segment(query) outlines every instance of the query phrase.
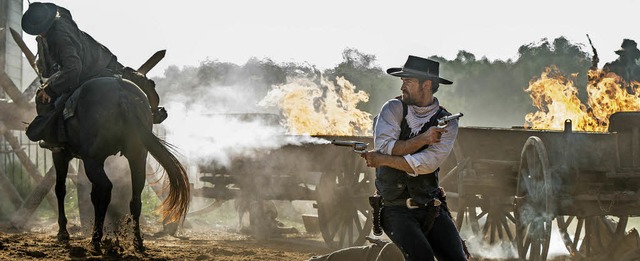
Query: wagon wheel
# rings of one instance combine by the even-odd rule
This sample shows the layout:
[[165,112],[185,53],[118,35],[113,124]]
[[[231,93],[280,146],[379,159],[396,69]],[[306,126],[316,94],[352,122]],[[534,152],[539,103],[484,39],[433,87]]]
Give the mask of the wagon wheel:
[[466,215],[465,215],[471,227],[473,234],[481,237],[483,241],[492,245],[498,243],[515,242],[515,227],[516,221],[513,212],[513,202],[507,202],[511,199],[507,197],[482,195],[483,197],[479,199],[480,203],[478,209],[474,206],[468,208]]
[[491,245],[506,242],[513,243],[515,240],[515,218],[513,212],[513,206],[512,197],[499,194],[481,195],[467,195],[465,186],[474,186],[473,182],[465,182],[465,176],[470,170],[464,170],[459,172],[458,183],[458,188],[460,208],[457,213],[456,222],[457,229],[460,230],[465,222],[469,227],[472,234],[480,238],[485,242]]
[[594,258],[599,257],[603,258],[614,252],[619,245],[625,235],[625,230],[628,220],[627,216],[618,217],[617,221],[608,216],[583,217],[569,216],[559,216],[557,221],[560,233],[567,249],[574,258],[593,260]]
[[345,160],[343,169],[339,171],[334,171],[324,172],[321,177],[318,185],[317,194],[318,219],[322,235],[326,243],[330,248],[337,249],[357,245],[362,245],[372,230],[372,217],[371,208],[368,202],[368,198],[374,191],[374,175],[372,170],[366,166],[366,162],[358,157],[348,156]]
[[549,161],[545,147],[540,138],[533,136],[527,139],[522,151],[519,169],[515,203],[516,233],[516,243],[520,259],[529,260],[546,260],[549,248],[549,244],[552,226],[553,214],[551,205],[552,191],[550,187],[547,183],[550,179]]

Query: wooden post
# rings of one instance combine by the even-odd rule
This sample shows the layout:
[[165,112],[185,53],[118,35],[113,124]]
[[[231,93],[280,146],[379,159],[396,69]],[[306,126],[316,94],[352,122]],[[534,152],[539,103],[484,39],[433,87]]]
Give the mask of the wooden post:
[[55,183],[56,175],[55,168],[51,167],[42,180],[28,197],[24,203],[21,207],[13,216],[10,221],[12,226],[18,229],[22,229],[40,204],[43,199],[49,192],[52,188]]

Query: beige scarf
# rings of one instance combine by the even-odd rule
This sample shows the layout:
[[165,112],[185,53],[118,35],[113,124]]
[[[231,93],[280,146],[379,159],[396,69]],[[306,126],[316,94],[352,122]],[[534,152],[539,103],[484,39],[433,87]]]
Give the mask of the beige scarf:
[[436,114],[440,106],[437,98],[434,98],[434,102],[430,105],[425,107],[420,107],[413,105],[409,105],[407,114],[405,118],[407,123],[411,130],[411,137],[416,136],[422,128],[424,124],[428,123],[431,118]]

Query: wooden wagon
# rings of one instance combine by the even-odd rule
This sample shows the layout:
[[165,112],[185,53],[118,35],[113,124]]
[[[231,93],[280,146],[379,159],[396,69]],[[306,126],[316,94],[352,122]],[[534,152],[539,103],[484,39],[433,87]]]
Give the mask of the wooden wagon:
[[526,260],[546,260],[548,254],[553,221],[555,220],[565,246],[574,259],[606,257],[615,251],[623,242],[629,217],[640,213],[640,112],[620,112],[611,116],[609,131],[604,133],[571,131],[571,121],[565,121],[565,131],[549,131],[522,129],[461,127],[454,150],[442,170],[441,183],[447,190],[453,210],[457,211],[456,220],[459,229],[463,224],[469,224],[474,233],[491,243],[508,241],[515,244],[519,257]]
[[[314,205],[317,209],[317,214],[320,231],[327,245],[334,249],[363,244],[372,229],[372,220],[371,209],[368,202],[368,196],[374,192],[374,170],[367,167],[365,162],[359,155],[348,148],[335,146],[327,143],[334,139],[360,141],[366,143],[372,143],[371,137],[346,136],[316,136],[297,139],[295,135],[286,138],[303,141],[295,145],[288,145],[272,150],[261,151],[255,156],[235,157],[226,167],[213,161],[200,166],[200,180],[208,184],[195,190],[194,195],[207,198],[226,199],[249,198],[255,200],[306,200],[315,201]],[[260,223],[264,217],[260,210],[257,216],[249,217],[257,231],[253,231],[254,235],[263,236],[266,225]],[[324,140],[324,145],[318,142]],[[261,207],[260,203],[254,206]]]

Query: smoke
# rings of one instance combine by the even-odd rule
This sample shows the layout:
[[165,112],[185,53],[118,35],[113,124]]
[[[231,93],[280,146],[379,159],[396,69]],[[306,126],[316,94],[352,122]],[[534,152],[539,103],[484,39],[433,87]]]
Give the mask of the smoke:
[[234,157],[253,157],[257,154],[276,149],[286,145],[299,145],[305,143],[322,143],[321,139],[304,136],[295,137],[286,135],[286,130],[280,123],[278,114],[250,112],[256,110],[257,98],[246,88],[238,86],[230,87],[214,87],[198,95],[201,99],[195,100],[191,97],[179,96],[169,99],[166,106],[169,112],[179,117],[169,117],[163,124],[166,129],[166,138],[177,147],[190,163],[203,164],[213,162],[228,167]]

